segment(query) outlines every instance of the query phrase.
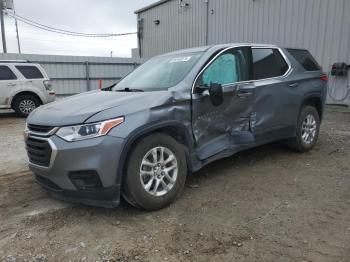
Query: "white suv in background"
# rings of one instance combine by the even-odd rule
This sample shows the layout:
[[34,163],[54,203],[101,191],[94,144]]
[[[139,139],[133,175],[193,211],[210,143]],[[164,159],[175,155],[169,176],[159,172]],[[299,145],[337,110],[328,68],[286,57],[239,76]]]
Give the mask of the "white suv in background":
[[38,64],[31,63],[24,60],[18,61],[0,61],[0,109],[14,109],[19,116],[25,117],[36,108],[40,105],[55,101],[55,92],[51,88],[51,83],[44,69]]

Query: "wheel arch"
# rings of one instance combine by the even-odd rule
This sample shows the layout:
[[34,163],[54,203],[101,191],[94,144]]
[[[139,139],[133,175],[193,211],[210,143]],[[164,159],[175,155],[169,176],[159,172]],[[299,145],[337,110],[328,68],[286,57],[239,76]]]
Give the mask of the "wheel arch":
[[193,139],[190,132],[187,127],[182,124],[182,122],[176,121],[167,121],[160,123],[147,125],[139,128],[134,131],[126,138],[121,155],[119,159],[119,163],[122,163],[118,166],[117,175],[117,184],[121,184],[123,178],[125,174],[125,170],[129,155],[134,146],[143,138],[155,133],[161,133],[166,134],[172,137],[183,145],[185,149],[187,164],[189,170],[192,170],[192,164],[191,157],[194,147]]
[[318,93],[312,93],[307,95],[303,98],[303,100],[300,109],[307,105],[313,106],[317,111],[321,120],[322,120],[324,112],[324,104],[320,94]]
[[14,107],[14,103],[19,96],[24,95],[31,95],[35,97],[39,101],[40,105],[43,105],[43,102],[39,95],[34,92],[28,91],[22,91],[18,93],[11,99],[10,104],[12,109]]

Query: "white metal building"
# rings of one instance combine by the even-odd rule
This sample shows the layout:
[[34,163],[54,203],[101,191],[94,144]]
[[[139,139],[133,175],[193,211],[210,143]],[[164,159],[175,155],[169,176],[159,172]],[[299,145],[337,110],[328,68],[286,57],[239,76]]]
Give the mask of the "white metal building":
[[[338,62],[345,62],[350,65],[350,0],[162,0],[136,11],[138,22],[138,29],[139,53],[140,57],[145,58],[175,50],[189,47],[234,42],[249,42],[275,44],[280,46],[308,48],[325,70],[329,72],[332,64]],[[349,73],[347,77],[330,77],[329,103],[344,104],[350,105]]]

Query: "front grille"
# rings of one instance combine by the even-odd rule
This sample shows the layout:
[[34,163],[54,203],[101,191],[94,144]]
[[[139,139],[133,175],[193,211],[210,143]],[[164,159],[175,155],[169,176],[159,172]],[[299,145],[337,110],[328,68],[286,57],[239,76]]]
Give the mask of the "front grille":
[[40,133],[47,133],[51,131],[54,127],[50,126],[35,125],[29,124],[28,123],[28,127],[29,131]]
[[26,147],[29,159],[29,160],[32,164],[41,165],[39,166],[49,167],[50,163],[51,156],[52,150],[50,145],[48,141],[34,138],[33,137],[29,137],[26,142]]

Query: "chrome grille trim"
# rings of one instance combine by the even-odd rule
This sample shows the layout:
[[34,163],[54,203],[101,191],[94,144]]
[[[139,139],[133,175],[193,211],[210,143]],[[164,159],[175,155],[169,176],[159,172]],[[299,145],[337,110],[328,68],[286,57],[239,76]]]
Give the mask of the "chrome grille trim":
[[[57,153],[57,148],[56,146],[50,138],[40,137],[29,134],[28,138],[31,138],[40,140],[44,140],[48,142],[50,147],[51,147],[51,154],[49,164],[48,166],[44,166],[40,165],[30,162],[29,156],[27,155],[28,156],[28,160],[29,166],[31,166],[45,170],[47,170],[51,169],[55,160]],[[28,150],[27,153],[28,155]],[[27,141],[26,142],[27,144]]]

